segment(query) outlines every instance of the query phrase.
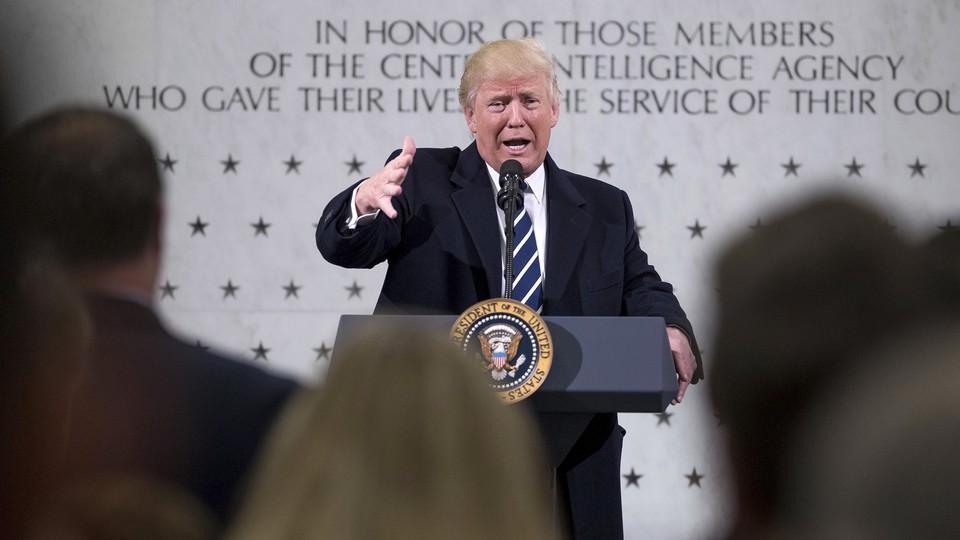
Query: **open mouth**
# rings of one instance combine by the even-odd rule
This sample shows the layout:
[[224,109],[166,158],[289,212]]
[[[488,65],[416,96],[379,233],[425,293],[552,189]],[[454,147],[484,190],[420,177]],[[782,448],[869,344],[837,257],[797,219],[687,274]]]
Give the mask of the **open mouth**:
[[530,143],[530,141],[526,139],[511,139],[503,142],[503,145],[507,147],[511,152],[522,152]]

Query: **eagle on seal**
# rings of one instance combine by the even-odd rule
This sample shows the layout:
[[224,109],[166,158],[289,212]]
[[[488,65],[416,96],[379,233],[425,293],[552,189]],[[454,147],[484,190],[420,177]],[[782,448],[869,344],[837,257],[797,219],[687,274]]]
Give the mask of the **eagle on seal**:
[[523,335],[513,331],[509,337],[503,333],[493,332],[479,334],[478,338],[483,356],[489,364],[484,367],[486,371],[491,371],[491,376],[498,381],[506,377],[507,372],[515,373],[525,359],[522,355],[515,366],[509,363],[516,355]]

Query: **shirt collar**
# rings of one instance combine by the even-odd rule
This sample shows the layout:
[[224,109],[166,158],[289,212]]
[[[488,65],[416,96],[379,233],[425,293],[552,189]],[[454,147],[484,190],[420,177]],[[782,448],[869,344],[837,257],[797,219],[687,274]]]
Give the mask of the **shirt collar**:
[[[545,182],[545,168],[542,163],[529,177],[525,178],[529,191],[533,194],[539,203],[543,204],[543,198]],[[486,164],[489,176],[496,190],[499,190],[499,172],[488,164]]]

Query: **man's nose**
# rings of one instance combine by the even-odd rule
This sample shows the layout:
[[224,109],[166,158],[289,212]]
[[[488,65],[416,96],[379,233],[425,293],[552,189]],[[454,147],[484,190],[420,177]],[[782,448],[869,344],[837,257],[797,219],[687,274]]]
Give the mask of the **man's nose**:
[[516,100],[508,103],[508,111],[509,117],[508,123],[509,127],[520,127],[524,125],[523,112],[521,104]]

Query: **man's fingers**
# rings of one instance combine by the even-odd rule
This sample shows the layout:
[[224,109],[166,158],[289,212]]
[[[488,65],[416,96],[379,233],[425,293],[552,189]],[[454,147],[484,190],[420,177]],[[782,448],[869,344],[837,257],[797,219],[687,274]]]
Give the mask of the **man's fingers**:
[[690,383],[687,381],[680,380],[679,385],[678,392],[676,398],[670,402],[674,405],[681,403],[687,389]]
[[413,138],[410,136],[405,136],[403,143],[402,149],[401,156],[410,156],[411,160],[416,151],[416,147]]

